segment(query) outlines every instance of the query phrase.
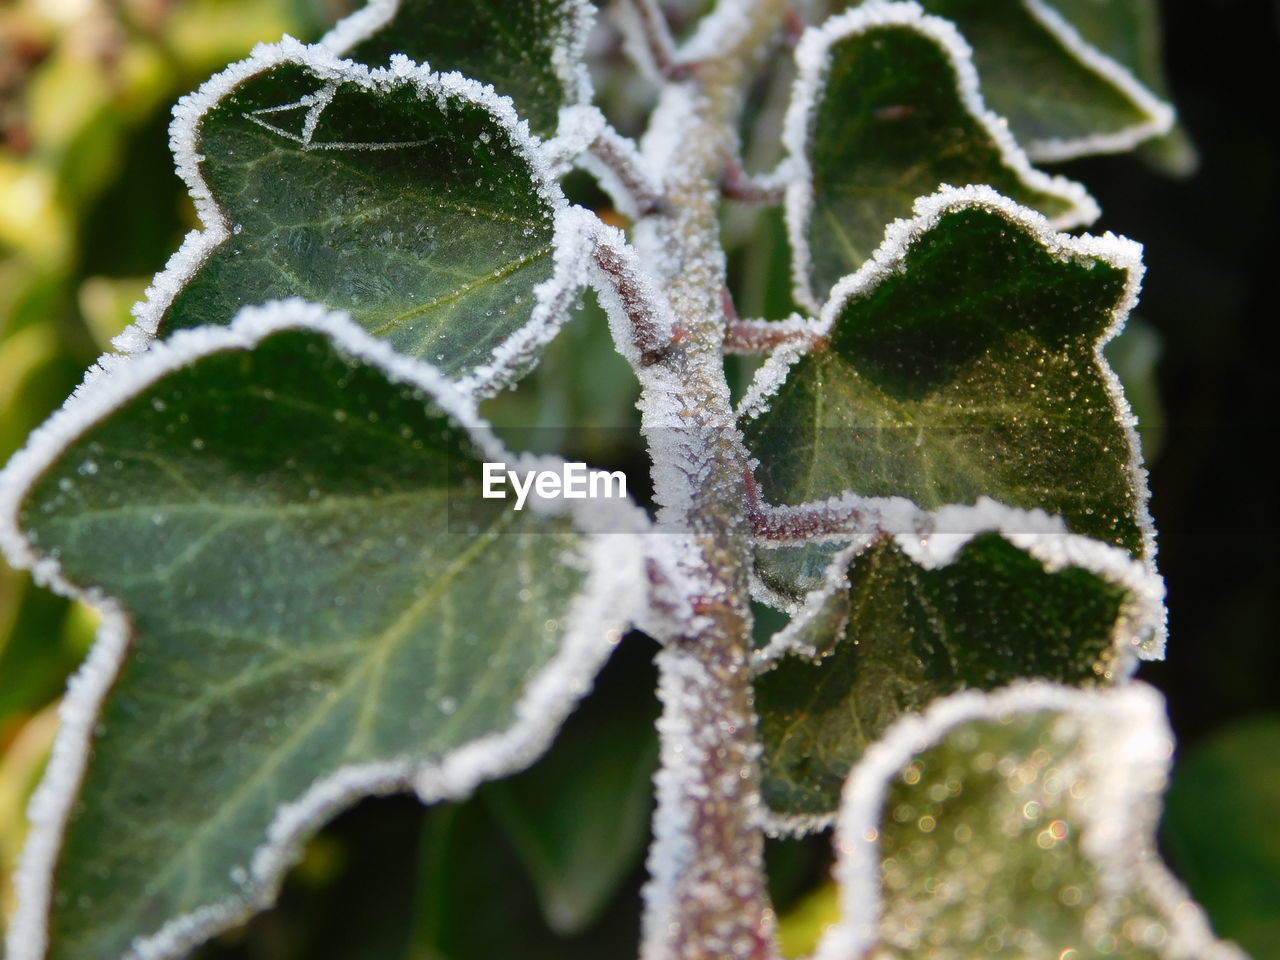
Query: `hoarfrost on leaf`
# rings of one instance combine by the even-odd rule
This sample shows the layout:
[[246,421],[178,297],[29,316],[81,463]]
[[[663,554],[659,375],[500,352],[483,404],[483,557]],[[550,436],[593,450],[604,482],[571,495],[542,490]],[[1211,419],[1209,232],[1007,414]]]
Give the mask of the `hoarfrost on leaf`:
[[265,46],[213,78],[177,106],[170,137],[180,172],[206,228],[189,236],[135,310],[138,322],[117,343],[126,350],[143,349],[153,336],[227,320],[241,304],[295,295],[348,311],[361,325],[407,355],[427,359],[478,392],[492,392],[521,374],[563,321],[576,294],[586,252],[555,176],[550,157],[504,97],[457,74],[441,74],[397,56],[388,67],[374,69],[337,58],[328,48],[286,41]]
[[539,137],[548,138],[556,134],[562,110],[591,102],[591,81],[583,58],[595,15],[594,6],[585,0],[488,0],[482,3],[459,3],[452,0],[370,0],[367,6],[341,21],[321,42],[338,54],[372,66],[383,66],[392,56],[401,55],[440,72],[454,71],[492,86],[501,95],[512,97],[519,114]]
[[[301,843],[320,823],[362,796],[414,789],[425,801],[463,797],[479,782],[518,769],[538,756],[638,611],[643,514],[625,501],[530,500],[524,512],[480,497],[480,462],[497,459],[531,470],[560,465],[554,458],[517,458],[505,452],[473,411],[472,401],[433,369],[405,358],[343,316],[296,300],[243,311],[230,326],[185,331],[89,382],[0,474],[0,538],[10,562],[99,607],[105,618],[101,638],[62,708],[66,722],[33,808],[34,829],[23,858],[20,909],[8,936],[11,960],[82,957],[87,951],[171,958],[269,903]],[[92,474],[77,469],[87,457],[105,466]],[[59,897],[50,896],[56,866]]]
[[1037,512],[1017,511],[986,501],[974,506],[954,506],[908,519],[900,508],[878,511],[876,502],[859,502],[858,523],[850,532],[851,545],[835,554],[822,585],[797,606],[789,624],[753,655],[761,738],[765,749],[763,790],[772,830],[795,833],[818,827],[835,811],[839,786],[858,757],[904,712],[918,711],[937,698],[964,688],[992,689],[1017,679],[1033,677],[1084,686],[1128,679],[1139,657],[1161,656],[1164,618],[1162,581],[1121,549],[1067,533],[1061,521]]
[[999,0],[977,4],[956,0],[922,0],[927,11],[952,20],[972,45],[986,100],[1009,124],[1034,161],[1059,161],[1092,154],[1126,151],[1173,128],[1175,110],[1135,76],[1131,69],[1089,42],[1053,4],[1044,0]]
[[1054,231],[1043,217],[983,187],[944,190],[916,202],[914,217],[889,225],[884,242],[857,272],[839,281],[822,311],[819,345],[807,351],[786,347],[762,366],[742,405],[748,446],[761,463],[757,471],[762,499],[779,505],[815,502],[850,491],[862,497],[905,497],[927,509],[989,497],[1009,505],[1064,517],[1069,530],[1123,547],[1150,562],[1155,549],[1133,416],[1100,349],[1119,329],[1136,299],[1143,269],[1138,245],[1111,235],[1074,237]]
[[796,301],[814,311],[839,278],[859,268],[878,246],[888,223],[910,214],[914,200],[945,185],[985,184],[1049,216],[1051,225],[1061,230],[1091,223],[1100,212],[1081,184],[1034,169],[1002,120],[984,106],[969,46],[949,22],[925,14],[917,4],[870,2],[833,18],[805,33],[796,51],[798,70],[787,115],[784,136],[793,172],[786,196]]
[[939,701],[922,715],[902,718],[857,764],[845,785],[835,836],[841,920],[825,934],[815,960],[931,956],[959,960],[1002,950],[1019,956],[1058,957],[1117,955],[1173,960],[1244,960],[1241,951],[1214,938],[1203,913],[1159,860],[1153,837],[1173,746],[1160,696],[1141,683],[1104,691],[1072,689],[1026,681],[992,693],[964,692]]

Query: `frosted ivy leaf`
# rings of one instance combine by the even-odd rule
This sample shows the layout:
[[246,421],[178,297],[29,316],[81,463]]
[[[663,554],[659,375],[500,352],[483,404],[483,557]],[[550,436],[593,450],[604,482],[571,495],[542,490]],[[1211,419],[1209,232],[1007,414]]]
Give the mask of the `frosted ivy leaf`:
[[[1160,101],[1169,103],[1170,96],[1162,60],[1161,18],[1158,0],[1051,0],[1044,9],[1056,11],[1085,42],[1108,57],[1127,71]],[[1142,155],[1170,174],[1186,176],[1195,170],[1198,160],[1196,150],[1180,123],[1174,122],[1167,133],[1143,142],[1139,148]]]
[[972,45],[988,102],[998,113],[1008,118],[1012,129],[1036,160],[1056,160],[1093,153],[1127,150],[1146,139],[1169,131],[1175,115],[1170,105],[1155,95],[1123,65],[1095,46],[1045,0],[1004,0],[976,3],[965,0],[923,0],[926,10],[953,20]]
[[10,561],[103,610],[103,634],[71,687],[54,756],[33,806],[34,830],[22,859],[19,912],[9,933],[8,958],[173,957],[269,903],[304,839],[323,821],[364,795],[413,790],[426,801],[464,796],[479,782],[520,768],[539,754],[629,623],[642,573],[632,531],[643,529],[643,516],[624,502],[531,500],[522,511],[480,496],[482,460],[517,464],[475,417],[469,400],[435,371],[404,359],[343,316],[293,301],[241,313],[230,326],[185,332],[94,377],[5,469],[0,534]]
[[881,242],[886,224],[910,214],[914,200],[944,185],[988,184],[1018,202],[1044,212],[1060,230],[1092,222],[1099,208],[1080,184],[1035,170],[1000,119],[983,104],[969,46],[947,21],[925,15],[915,3],[872,3],[826,21],[819,30],[808,30],[797,50],[798,73],[788,113],[785,138],[796,174],[786,193],[797,300],[814,311],[839,278],[859,268]]
[[[1007,119],[1013,133],[1035,161],[1059,160],[1088,154],[1129,150],[1148,139],[1168,132],[1174,121],[1174,109],[1146,85],[1155,78],[1126,56],[1127,51],[1097,26],[1097,8],[1128,8],[1126,21],[1140,26],[1149,35],[1153,28],[1151,7],[1126,0],[1105,0],[1101,3],[1054,2],[1050,0],[921,0],[924,11],[952,21],[973,49],[984,99],[996,113]],[[852,6],[842,0],[826,0],[820,8],[831,13]],[[1087,6],[1089,10],[1078,29],[1071,19]]]
[[765,499],[775,504],[799,504],[852,493],[872,497],[905,497],[927,510],[988,496],[1007,505],[1062,516],[1068,529],[1150,558],[1152,533],[1132,416],[1100,348],[1119,327],[1135,300],[1142,270],[1138,246],[1113,236],[1076,238],[1057,233],[1039,216],[984,188],[947,189],[917,202],[914,218],[896,222],[871,260],[837,285],[823,310],[812,350],[783,350],[762,367],[743,405],[747,445],[761,462],[757,473]]
[[451,0],[375,0],[342,22],[321,41],[339,54],[373,66],[381,66],[398,54],[442,72],[455,71],[494,87],[498,94],[511,97],[521,118],[526,119],[534,133],[545,138],[556,133],[560,108],[591,102],[590,81],[582,58],[594,19],[594,7],[583,0],[484,0],[480,3]]
[[457,74],[441,75],[401,60],[379,71],[341,60],[325,47],[286,42],[257,48],[253,56],[216,76],[178,105],[171,134],[179,171],[192,191],[206,230],[191,236],[154,284],[138,311],[139,323],[119,342],[128,349],[144,346],[150,336],[227,320],[240,306],[297,295],[348,312],[366,329],[408,356],[424,359],[473,389],[492,391],[522,372],[559,327],[583,280],[582,216],[569,211],[543,150],[516,118],[509,101]]
[[936,699],[964,688],[991,689],[1026,677],[1087,686],[1128,678],[1139,656],[1156,655],[1163,625],[1162,584],[1144,565],[1117,548],[1067,534],[1055,521],[986,504],[973,508],[949,508],[919,520],[921,531],[862,536],[832,560],[825,585],[811,592],[786,628],[755,654],[757,711],[763,746],[763,794],[777,829],[795,831],[822,824],[836,808],[839,790],[853,764],[902,714],[920,710]]
[[1109,956],[1155,960],[1244,960],[1237,947],[1215,940],[1204,915],[1159,860],[1152,840],[1173,747],[1159,694],[1140,684],[1103,692],[1069,690],[1044,684],[1020,684],[989,695],[959,694],[893,727],[852,772],[843,797],[836,838],[842,919],[824,938],[815,960],[886,960],[926,955],[946,960],[983,956],[1079,958]]

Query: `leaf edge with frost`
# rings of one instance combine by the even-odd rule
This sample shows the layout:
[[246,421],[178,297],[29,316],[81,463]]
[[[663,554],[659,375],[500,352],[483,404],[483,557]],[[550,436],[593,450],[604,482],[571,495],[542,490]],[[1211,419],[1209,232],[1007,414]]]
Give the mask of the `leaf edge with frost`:
[[[599,108],[594,105],[594,85],[586,61],[591,33],[597,21],[597,7],[586,0],[559,0],[563,11],[561,28],[556,32],[553,67],[569,98],[559,106],[558,124],[554,137],[542,141],[555,169],[562,172],[576,165],[597,179],[618,210],[634,219],[640,216],[630,186],[620,181],[614,168],[597,160],[589,150],[594,141],[604,144],[606,150],[616,153],[633,174],[644,176],[643,164],[633,140],[617,133]],[[367,4],[341,20],[317,42],[344,57],[391,22],[399,12],[405,0],[370,0]],[[660,190],[656,184],[645,182],[644,186],[655,196]]]
[[[791,366],[827,336],[847,301],[869,294],[882,280],[902,271],[909,248],[945,215],[973,206],[1002,217],[1034,239],[1052,258],[1065,261],[1075,257],[1092,257],[1126,273],[1122,294],[1110,311],[1110,321],[1093,343],[1094,366],[1112,406],[1115,421],[1120,425],[1127,445],[1126,470],[1135,508],[1135,520],[1142,537],[1142,559],[1156,576],[1156,534],[1149,508],[1150,494],[1135,417],[1118,378],[1102,350],[1118,334],[1137,301],[1145,268],[1140,244],[1111,233],[1075,236],[1057,231],[1042,214],[1018,204],[986,186],[977,185],[960,188],[948,187],[916,200],[912,217],[896,220],[886,228],[884,240],[862,267],[841,279],[832,290],[817,319],[807,322],[804,346],[787,345],[776,351],[759,367],[736,409],[738,423],[755,419],[767,411],[770,399],[785,382]],[[1158,644],[1163,648],[1163,630]]]
[[[48,917],[61,841],[87,768],[94,725],[131,646],[129,615],[119,603],[95,589],[80,589],[63,577],[57,560],[41,554],[21,529],[18,517],[23,498],[69,444],[169,372],[217,351],[251,348],[272,333],[302,328],[329,336],[338,350],[381,369],[392,380],[420,388],[467,431],[485,453],[501,460],[507,454],[474,409],[473,399],[427,364],[404,357],[368,333],[345,313],[293,298],[240,309],[230,326],[209,326],[182,331],[139,354],[103,358],[63,407],[38,428],[0,473],[0,552],[13,568],[29,570],[38,584],[92,607],[103,617],[93,647],[70,681],[59,711],[60,725],[47,768],[29,803],[30,829],[14,880],[19,900],[6,936],[6,960],[42,960],[48,947]],[[516,722],[508,729],[469,741],[433,762],[383,762],[341,767],[313,783],[303,795],[279,806],[264,841],[253,851],[245,896],[209,905],[167,921],[155,932],[134,941],[126,955],[131,960],[172,958],[273,903],[286,871],[313,830],[361,797],[412,791],[424,802],[465,798],[480,782],[524,768],[543,752],[625,632],[642,614],[643,554],[637,539],[650,525],[642,510],[628,501],[547,501],[531,495],[526,506],[547,516],[568,514],[589,540],[583,550],[589,561],[584,589],[571,602],[561,648],[527,684],[515,706]],[[560,462],[558,457],[508,457],[531,468]]]
[[177,172],[192,200],[202,229],[190,231],[132,309],[133,322],[111,342],[122,353],[137,354],[156,341],[163,316],[187,284],[196,276],[208,256],[234,235],[232,225],[201,172],[200,133],[203,118],[245,82],[266,71],[288,64],[301,66],[323,81],[352,83],[371,92],[395,84],[413,83],[421,91],[460,98],[486,112],[507,134],[518,157],[528,165],[531,187],[546,205],[553,220],[553,276],[533,288],[533,305],[528,320],[494,349],[488,361],[455,382],[462,391],[480,397],[492,395],[515,381],[566,321],[572,302],[584,285],[583,276],[596,217],[568,203],[557,179],[554,159],[544,143],[529,132],[527,123],[519,118],[509,97],[497,95],[492,88],[455,73],[440,74],[401,58],[385,68],[372,68],[343,59],[322,44],[307,45],[287,36],[277,43],[257,45],[247,58],[227,66],[177,102],[169,129],[169,141]]
[[1021,0],[1025,9],[1079,64],[1102,79],[1131,101],[1134,107],[1148,116],[1147,122],[1108,133],[1094,134],[1073,139],[1047,139],[1029,142],[1025,149],[1032,160],[1045,162],[1060,162],[1098,154],[1119,153],[1134,149],[1147,140],[1167,134],[1174,128],[1177,116],[1173,106],[1153,92],[1126,67],[1085,39],[1073,25],[1046,0]]
[[910,27],[940,48],[952,68],[961,105],[985,132],[1001,156],[1001,162],[1027,189],[1052,194],[1072,205],[1067,211],[1047,222],[1058,230],[1091,225],[1102,212],[1082,183],[1035,169],[1028,152],[1016,142],[1005,121],[985,105],[970,46],[950,21],[927,13],[915,2],[883,2],[873,1],[829,17],[821,26],[807,28],[795,50],[796,75],[784,119],[782,137],[789,167],[785,198],[785,219],[791,254],[792,294],[797,304],[815,312],[820,309],[811,279],[811,257],[808,231],[815,201],[809,151],[818,102],[825,89],[831,49],[837,43],[881,27]]
[[[562,18],[553,41],[552,67],[570,99],[560,104],[558,129],[555,137],[546,142],[553,153],[562,153],[580,138],[574,130],[574,115],[584,109],[591,111],[594,89],[586,58],[589,39],[596,20],[596,8],[587,0],[557,0],[562,9]],[[371,38],[394,19],[405,0],[368,0],[366,5],[341,19],[316,42],[338,55],[344,57],[355,47]]]
[[[1122,548],[1068,530],[1062,519],[1040,510],[1024,510],[982,496],[975,504],[954,504],[926,511],[904,498],[869,498],[847,493],[817,506],[836,513],[857,512],[860,519],[846,534],[827,534],[798,542],[830,541],[844,544],[828,566],[825,583],[809,592],[802,602],[789,608],[793,619],[764,646],[752,652],[752,670],[757,675],[769,669],[782,655],[793,654],[813,659],[821,652],[800,637],[828,599],[845,587],[844,569],[884,535],[911,561],[926,571],[948,567],[969,542],[983,534],[994,534],[1038,561],[1047,574],[1074,567],[1125,590],[1132,599],[1122,610],[1113,636],[1119,676],[1130,677],[1140,660],[1157,660],[1163,657],[1161,642],[1166,618],[1164,580]],[[753,597],[767,604],[775,599],[764,585],[754,582]],[[809,513],[815,505],[771,509],[780,515]]]
[[812,960],[840,960],[871,955],[878,941],[880,859],[878,853],[878,831],[890,781],[912,758],[964,723],[1044,711],[1068,712],[1099,728],[1085,762],[1095,773],[1101,771],[1108,816],[1083,826],[1081,843],[1086,855],[1098,865],[1101,884],[1118,875],[1142,886],[1170,922],[1173,956],[1213,960],[1248,960],[1236,946],[1213,937],[1206,915],[1158,857],[1154,836],[1159,818],[1158,801],[1135,784],[1167,779],[1174,747],[1162,697],[1153,687],[1137,682],[1103,690],[1086,690],[1027,680],[991,692],[963,691],[934,703],[921,714],[902,717],[864,755],[847,778],[836,824],[834,877],[839,893],[839,921],[826,929]]
[[[848,587],[847,571],[851,562],[886,536],[911,561],[925,571],[947,567],[974,538],[992,533],[1040,563],[1043,572],[1052,575],[1068,569],[1082,570],[1122,590],[1125,597],[1112,630],[1111,649],[1114,660],[1108,677],[1111,683],[1124,684],[1131,680],[1141,661],[1163,660],[1167,619],[1164,579],[1121,547],[1069,532],[1061,519],[1039,510],[1022,510],[982,497],[973,505],[955,504],[926,512],[905,498],[869,498],[849,494],[820,503],[769,509],[778,517],[812,514],[815,508],[843,516],[856,511],[862,525],[873,524],[875,533],[852,527],[846,535],[832,534],[797,542],[812,543],[818,540],[843,544],[827,566],[825,584],[810,591],[802,601],[785,608],[752,571],[752,598],[791,613],[792,619],[763,646],[751,651],[751,670],[754,678],[773,670],[788,656],[819,664],[826,654],[807,639],[815,627],[823,631],[830,620],[829,607]],[[777,813],[762,803],[761,824],[770,837],[801,837],[833,826],[838,812],[795,814]]]

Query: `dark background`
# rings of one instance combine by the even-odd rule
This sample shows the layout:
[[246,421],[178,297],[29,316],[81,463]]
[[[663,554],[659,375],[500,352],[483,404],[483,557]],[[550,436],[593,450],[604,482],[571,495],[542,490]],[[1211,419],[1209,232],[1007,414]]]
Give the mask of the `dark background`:
[[1169,860],[1208,908],[1218,930],[1234,934],[1260,958],[1280,957],[1280,843],[1274,821],[1280,813],[1280,553],[1277,549],[1277,384],[1277,224],[1280,163],[1276,68],[1280,61],[1277,5],[1239,0],[1200,3],[1165,3],[1166,59],[1174,104],[1200,156],[1199,169],[1186,180],[1157,176],[1137,157],[1097,158],[1065,165],[1062,171],[1084,182],[1099,201],[1104,215],[1097,226],[1138,239],[1145,245],[1146,277],[1138,314],[1158,332],[1163,348],[1157,371],[1163,423],[1151,469],[1152,509],[1159,535],[1159,566],[1167,581],[1170,635],[1167,660],[1142,666],[1138,674],[1164,691],[1180,747],[1162,840]]
[[1137,313],[1155,328],[1164,343],[1157,376],[1165,425],[1151,470],[1152,510],[1159,533],[1159,565],[1169,585],[1170,659],[1144,667],[1141,674],[1167,692],[1176,729],[1187,746],[1213,727],[1256,711],[1280,708],[1280,653],[1276,586],[1280,565],[1276,471],[1277,383],[1272,352],[1276,343],[1277,199],[1280,188],[1280,134],[1276,121],[1277,17],[1271,4],[1218,2],[1165,4],[1167,63],[1175,103],[1200,157],[1199,169],[1185,181],[1155,175],[1135,156],[1100,158],[1063,165],[1062,171],[1084,182],[1099,200],[1104,216],[1091,230],[1110,229],[1143,242],[1147,272]]

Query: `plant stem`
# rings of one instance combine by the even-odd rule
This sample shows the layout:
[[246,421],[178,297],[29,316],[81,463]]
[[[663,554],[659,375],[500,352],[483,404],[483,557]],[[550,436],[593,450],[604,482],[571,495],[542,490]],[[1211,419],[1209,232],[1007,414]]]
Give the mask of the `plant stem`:
[[642,216],[655,212],[663,201],[659,190],[648,179],[624,146],[628,141],[620,137],[611,127],[607,127],[588,148],[589,153],[608,169],[628,193],[635,215]]
[[761,354],[772,353],[785,346],[792,346],[808,351],[824,350],[826,339],[818,324],[804,318],[794,317],[786,321],[741,320],[731,317],[727,322],[725,337],[725,349],[727,353],[749,354]]
[[673,79],[681,79],[684,65],[678,62],[668,25],[655,0],[630,0],[632,8],[635,12],[649,56],[655,68],[661,76]]
[[645,429],[654,459],[660,526],[678,545],[668,584],[684,617],[675,617],[659,658],[661,762],[645,921],[644,960],[722,960],[727,957],[761,960],[774,956],[773,918],[765,883],[762,835],[759,828],[759,752],[749,666],[751,616],[748,579],[751,529],[742,485],[750,459],[737,429],[723,366],[725,260],[719,232],[720,182],[726,159],[737,151],[735,126],[748,73],[784,18],[783,0],[722,1],[706,23],[718,23],[726,34],[714,57],[701,60],[685,81],[667,83],[642,148],[666,189],[663,208],[636,224],[635,240],[645,263],[669,298],[674,315],[684,334],[676,348],[643,375]]

